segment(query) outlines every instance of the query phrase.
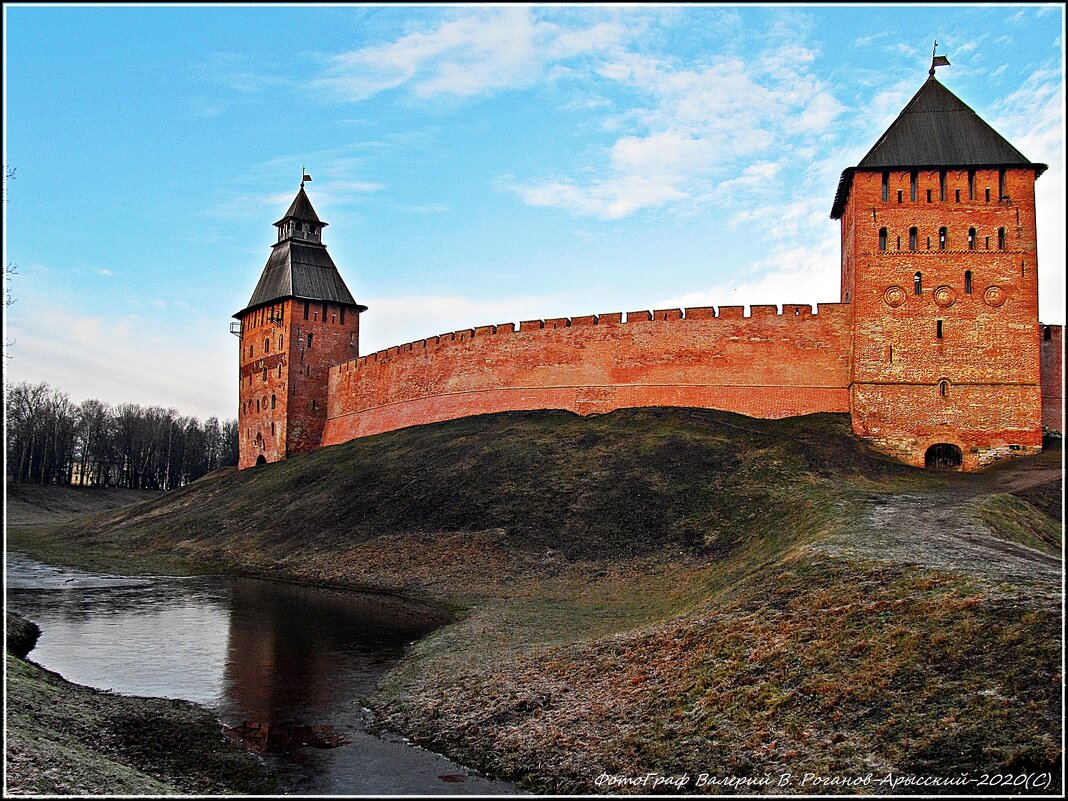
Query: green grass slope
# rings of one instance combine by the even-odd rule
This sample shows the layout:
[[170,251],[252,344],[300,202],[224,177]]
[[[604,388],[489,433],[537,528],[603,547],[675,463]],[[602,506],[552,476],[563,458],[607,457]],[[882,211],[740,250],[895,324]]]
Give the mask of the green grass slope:
[[[912,469],[877,454],[853,436],[845,415],[815,415],[772,422],[707,410],[646,409],[585,418],[555,411],[490,415],[398,431],[327,448],[274,465],[217,475],[139,505],[70,522],[58,528],[26,527],[9,533],[9,547],[131,570],[169,563],[186,569],[255,571],[292,579],[407,592],[448,604],[457,619],[416,644],[369,701],[385,724],[475,767],[547,792],[602,792],[598,774],[834,775],[1018,771],[1049,774],[1049,788],[1059,788],[1060,643],[1059,452],[979,475],[938,475]],[[649,792],[652,786],[615,786],[614,792]]]
[[556,551],[566,559],[634,557],[678,548],[694,554],[724,555],[739,545],[745,532],[781,529],[785,517],[826,503],[830,481],[845,473],[877,480],[905,475],[907,469],[857,444],[843,416],[819,415],[772,422],[705,410],[626,410],[586,419],[562,411],[489,415],[403,430],[323,449],[281,463],[211,477],[142,504],[77,520],[64,528],[64,538],[102,547],[112,542],[126,546],[177,544],[179,551],[226,556],[236,541],[272,558],[300,550],[343,549],[384,536],[420,532],[498,532],[501,545],[524,552]]

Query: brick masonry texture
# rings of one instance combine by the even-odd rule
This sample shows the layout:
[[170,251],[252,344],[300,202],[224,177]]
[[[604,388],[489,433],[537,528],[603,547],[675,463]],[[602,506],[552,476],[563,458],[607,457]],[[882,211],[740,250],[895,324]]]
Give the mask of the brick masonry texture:
[[1044,326],[1041,343],[1042,403],[1042,424],[1045,431],[1051,434],[1063,434],[1064,419],[1063,396],[1063,326]]
[[1030,452],[1041,447],[1041,385],[1033,170],[1028,169],[986,170],[937,170],[857,172],[842,221],[843,295],[853,306],[851,408],[854,432],[903,460],[922,467],[930,445],[944,443],[961,448],[964,470],[977,469],[1007,453]]
[[389,349],[336,366],[330,370],[328,416],[323,445],[402,427],[504,410],[560,408],[586,414],[639,406],[686,406],[723,409],[759,417],[783,417],[821,411],[848,411],[848,362],[849,308],[841,304],[820,304],[817,315],[807,306],[786,306],[780,316],[774,306],[755,306],[746,318],[741,307],[709,308],[628,313],[624,323],[619,313],[520,323],[469,329]]
[[239,468],[251,467],[262,457],[267,463],[320,446],[327,415],[327,378],[330,367],[353,357],[358,351],[359,315],[350,307],[343,316],[338,304],[288,299],[277,303],[250,310],[242,318],[239,407]]

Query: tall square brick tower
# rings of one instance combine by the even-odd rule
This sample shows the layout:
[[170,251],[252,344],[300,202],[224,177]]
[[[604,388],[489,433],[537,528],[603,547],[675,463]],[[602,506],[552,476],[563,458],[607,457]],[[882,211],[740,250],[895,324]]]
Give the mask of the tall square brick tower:
[[851,408],[854,432],[913,465],[978,469],[1006,455],[1022,455],[1042,449],[1042,407],[1034,183],[1047,165],[1032,163],[935,78],[933,67],[928,79],[858,165],[844,170],[830,216],[841,221],[841,299],[852,307]]
[[276,461],[319,446],[327,411],[327,373],[331,366],[358,356],[359,316],[367,307],[356,303],[323,244],[321,231],[327,224],[316,215],[302,183],[297,195],[281,220],[275,223],[278,238],[246,308],[234,315],[240,322],[231,326],[240,337],[239,380],[239,468]]

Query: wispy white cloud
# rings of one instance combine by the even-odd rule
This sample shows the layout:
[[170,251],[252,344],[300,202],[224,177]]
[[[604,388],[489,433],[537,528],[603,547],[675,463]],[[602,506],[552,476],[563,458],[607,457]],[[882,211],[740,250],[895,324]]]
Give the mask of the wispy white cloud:
[[[260,216],[267,210],[279,214],[286,209],[293,200],[296,190],[291,189],[281,192],[258,193],[250,192],[242,192],[236,193],[214,204],[204,212],[207,216],[233,219]],[[378,192],[384,188],[384,184],[368,181],[336,181],[324,180],[315,182],[315,205],[319,207],[317,211],[322,215],[323,209],[343,206],[368,193]]]
[[98,270],[98,273],[100,276],[109,277],[113,276],[115,274],[112,270],[105,268]]
[[194,76],[202,80],[227,87],[245,93],[257,94],[293,84],[292,79],[268,72],[268,67],[260,63],[247,54],[234,52],[215,52],[203,61],[192,65],[191,70]]
[[811,246],[776,247],[769,257],[752,265],[743,277],[738,280],[713,284],[705,289],[664,298],[654,305],[658,308],[679,308],[701,306],[810,304],[837,302],[840,296],[840,281],[836,243],[824,241]]
[[542,77],[551,66],[578,57],[603,51],[616,45],[624,35],[624,26],[616,21],[604,21],[573,27],[537,18],[531,8],[509,7],[463,14],[426,30],[409,33],[387,43],[365,47],[333,57],[330,67],[312,85],[328,90],[348,100],[361,101],[388,90],[403,87],[420,99],[441,96],[468,97],[498,90],[527,86]]
[[[221,327],[208,327],[185,315],[183,328],[175,331],[167,324],[132,314],[113,318],[91,315],[57,304],[53,299],[41,304],[27,297],[25,305],[9,324],[8,335],[15,343],[4,369],[10,381],[44,381],[68,393],[76,402],[91,397],[113,404],[127,402],[176,408],[180,413],[205,418],[210,416],[231,417],[236,416],[235,345]],[[57,339],[54,331],[66,330],[71,336]],[[70,340],[78,343],[76,350],[69,347]]]
[[1063,77],[1058,69],[1039,68],[1019,84],[1018,88],[995,105],[991,124],[1031,161],[1048,164],[1048,169],[1036,182],[1037,229],[1041,249],[1039,253],[1040,318],[1045,322],[1063,324],[1065,320],[1065,271],[1066,256],[1064,232],[1066,210],[1065,193]]
[[870,47],[871,45],[892,35],[890,31],[883,31],[861,37],[856,38],[854,41],[854,47],[861,48]]
[[372,312],[361,318],[360,352],[364,354],[396,345],[440,334],[481,325],[490,325],[532,319],[567,316],[577,313],[594,313],[594,311],[576,310],[573,302],[566,297],[553,295],[505,296],[492,299],[479,299],[456,295],[408,295],[364,299]]
[[[730,201],[726,194],[710,192],[718,177],[741,173],[741,181],[756,186],[748,160],[771,163],[773,149],[802,148],[806,142],[826,135],[845,108],[811,70],[818,51],[780,33],[771,38],[759,56],[746,60],[727,55],[703,64],[677,64],[671,59],[622,49],[597,67],[598,76],[640,99],[636,106],[606,118],[606,128],[623,130],[606,152],[605,164],[589,178],[556,177],[511,181],[510,188],[530,205],[555,206],[576,215],[616,220],[638,211],[685,201],[699,204]],[[775,171],[762,177],[774,180]]]

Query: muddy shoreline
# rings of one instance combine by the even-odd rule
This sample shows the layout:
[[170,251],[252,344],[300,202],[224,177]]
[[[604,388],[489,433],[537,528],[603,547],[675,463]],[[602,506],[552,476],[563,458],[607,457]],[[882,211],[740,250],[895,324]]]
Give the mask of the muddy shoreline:
[[187,701],[118,695],[75,684],[23,657],[31,652],[39,629],[31,622],[7,612],[7,750],[6,793],[17,795],[56,794],[112,795],[117,794],[217,794],[234,795],[274,793],[278,787],[260,758],[227,739],[217,718],[209,711]]

